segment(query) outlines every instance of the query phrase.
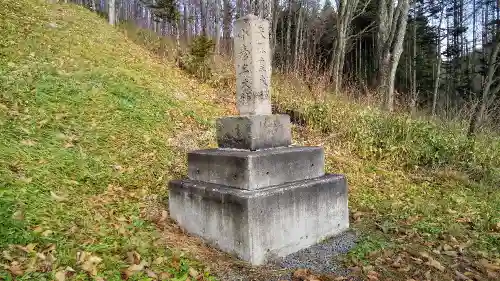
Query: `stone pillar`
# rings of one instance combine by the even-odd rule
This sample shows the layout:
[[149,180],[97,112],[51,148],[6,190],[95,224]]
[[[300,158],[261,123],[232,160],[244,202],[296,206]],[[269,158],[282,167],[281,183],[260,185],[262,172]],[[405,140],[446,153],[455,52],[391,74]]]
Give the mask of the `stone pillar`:
[[271,72],[271,61],[269,41],[269,25],[268,21],[260,19],[254,15],[248,15],[236,21],[234,30],[235,34],[234,45],[234,54],[236,73],[236,101],[238,110],[240,115],[248,115],[271,114],[270,90]]
[[269,90],[271,73],[268,31],[268,22],[251,15],[238,19],[235,28],[235,64],[237,76],[237,104],[240,115],[219,118],[216,123],[218,148],[188,152],[188,178],[169,182],[169,209],[171,217],[188,232],[199,236],[212,245],[254,265],[260,265],[273,258],[288,255],[349,229],[347,183],[344,175],[324,174],[324,151],[322,147],[311,147],[291,146],[291,127],[289,115],[272,115]]

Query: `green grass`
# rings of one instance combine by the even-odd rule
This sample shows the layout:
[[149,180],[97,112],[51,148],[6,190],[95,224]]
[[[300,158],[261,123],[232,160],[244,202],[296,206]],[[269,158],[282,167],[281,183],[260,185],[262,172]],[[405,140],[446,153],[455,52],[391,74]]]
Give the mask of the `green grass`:
[[[54,243],[57,259],[43,270],[41,259],[29,266],[30,259],[21,253],[13,258],[21,264],[23,273],[20,280],[50,280],[55,272],[69,266],[76,270],[76,280],[86,280],[88,275],[77,262],[77,253],[83,250],[104,259],[98,266],[98,275],[113,280],[120,280],[121,271],[129,265],[126,260],[127,252],[136,251],[149,263],[159,257],[165,257],[167,262],[151,268],[156,272],[169,272],[178,277],[185,276],[190,265],[200,267],[198,263],[182,258],[180,267],[172,250],[162,244],[162,233],[152,221],[147,219],[152,208],[146,205],[144,197],[148,195],[163,194],[166,181],[185,173],[182,152],[177,149],[179,132],[191,129],[198,131],[210,129],[212,117],[221,110],[202,101],[190,103],[178,100],[174,93],[181,91],[188,93],[192,91],[190,79],[182,80],[180,74],[153,58],[150,53],[129,41],[119,32],[107,26],[106,22],[83,8],[74,6],[47,5],[42,1],[21,0],[3,2],[0,12],[0,121],[2,136],[0,140],[0,217],[0,248],[14,255],[15,251],[8,245],[24,245],[38,243],[34,251],[42,253],[45,247]],[[1,263],[9,267],[12,261],[3,259]],[[7,279],[8,271],[4,271],[0,276]],[[198,145],[209,145],[209,140]]]
[[[0,8],[0,217],[0,250],[5,251],[0,260],[0,278],[9,279],[13,271],[18,272],[17,280],[49,280],[68,266],[74,269],[73,280],[93,280],[77,254],[84,252],[103,259],[97,267],[97,275],[110,280],[120,280],[124,269],[131,265],[126,255],[137,251],[157,275],[166,271],[184,281],[191,267],[203,273],[207,267],[228,266],[226,261],[206,254],[210,251],[175,231],[175,226],[165,221],[157,198],[164,197],[166,181],[185,176],[185,152],[200,147],[214,147],[214,117],[234,113],[234,95],[230,89],[213,88],[191,78],[173,67],[165,50],[171,45],[147,33],[121,32],[84,8],[71,5],[48,5],[42,0],[7,0]],[[400,114],[391,114],[334,97],[318,102],[305,87],[300,87],[289,77],[275,76],[273,80],[273,100],[279,111],[297,111],[306,121],[308,127],[294,129],[294,138],[298,144],[325,146],[327,171],[347,174],[352,227],[360,234],[361,240],[347,256],[348,265],[379,272],[382,277],[396,280],[421,279],[429,271],[435,280],[454,279],[456,271],[483,279],[495,280],[499,273],[492,269],[500,265],[500,193],[498,189],[500,173],[500,138],[494,134],[483,134],[473,143],[465,139],[459,125],[416,119]],[[445,267],[444,271],[427,266],[421,252],[429,253]],[[442,254],[450,247],[458,253],[458,258]],[[148,280],[138,273],[129,280]],[[396,261],[404,265],[404,271],[392,264]],[[141,47],[139,43],[151,42],[155,44]],[[15,270],[16,262],[20,264],[21,273]]]
[[[365,267],[368,263],[385,278],[405,281],[411,275],[422,278],[424,272],[431,269],[431,276],[440,280],[455,278],[455,269],[461,272],[468,272],[489,280],[500,278],[500,272],[491,272],[476,263],[485,257],[491,264],[500,264],[500,192],[498,188],[500,176],[500,138],[494,133],[481,134],[474,142],[467,140],[459,126],[426,120],[413,119],[403,114],[389,114],[378,109],[347,102],[340,97],[331,96],[325,101],[315,101],[311,93],[299,87],[292,86],[286,77],[276,76],[274,84],[274,101],[280,112],[292,111],[306,121],[308,129],[296,132],[299,142],[310,144],[320,144],[326,147],[327,171],[346,174],[350,187],[349,202],[351,210],[356,219],[351,219],[352,226],[359,232],[361,240],[347,256],[348,265]],[[414,263],[420,251],[432,253],[446,268],[444,272]],[[465,249],[456,259],[446,256],[438,249],[445,244],[453,246],[453,252],[464,245]],[[399,256],[403,262],[412,268],[402,273],[390,264]]]

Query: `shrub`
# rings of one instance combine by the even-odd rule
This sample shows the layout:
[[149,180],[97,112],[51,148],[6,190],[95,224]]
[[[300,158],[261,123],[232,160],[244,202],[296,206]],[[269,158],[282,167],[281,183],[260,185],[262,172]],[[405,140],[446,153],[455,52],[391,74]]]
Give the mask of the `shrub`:
[[197,36],[193,41],[190,46],[190,50],[188,54],[183,55],[180,59],[179,66],[188,72],[203,80],[207,80],[211,78],[211,72],[212,74],[209,58],[213,55],[214,41],[205,36]]

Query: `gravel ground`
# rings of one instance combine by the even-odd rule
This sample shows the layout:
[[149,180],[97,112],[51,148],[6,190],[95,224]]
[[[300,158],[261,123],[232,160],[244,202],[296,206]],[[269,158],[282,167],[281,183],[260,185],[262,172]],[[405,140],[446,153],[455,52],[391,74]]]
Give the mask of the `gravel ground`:
[[337,276],[346,276],[350,272],[335,258],[346,253],[355,245],[357,238],[353,232],[347,231],[337,236],[324,241],[323,242],[302,250],[282,258],[277,259],[263,266],[257,267],[252,267],[243,262],[240,267],[236,264],[222,272],[218,272],[219,280],[230,281],[290,281],[293,273],[298,269],[308,269],[315,275],[326,275],[333,274]]
[[[285,269],[294,269],[305,268],[309,269],[316,274],[333,274],[345,276],[349,273],[347,269],[343,267],[339,262],[335,260],[335,257],[347,253],[355,244],[357,239],[354,233],[349,231],[344,233],[323,242],[287,256],[279,259],[274,262],[277,267]],[[291,274],[287,274],[274,280],[291,280]]]

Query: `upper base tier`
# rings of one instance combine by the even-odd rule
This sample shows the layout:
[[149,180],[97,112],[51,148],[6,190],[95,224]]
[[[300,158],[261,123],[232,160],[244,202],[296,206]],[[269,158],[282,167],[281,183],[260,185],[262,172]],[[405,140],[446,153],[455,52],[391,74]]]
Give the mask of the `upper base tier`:
[[314,178],[324,175],[324,151],[322,147],[282,147],[255,151],[227,149],[207,149],[188,152],[188,179],[230,186],[235,188],[251,190],[263,188],[288,182]]

